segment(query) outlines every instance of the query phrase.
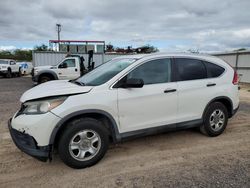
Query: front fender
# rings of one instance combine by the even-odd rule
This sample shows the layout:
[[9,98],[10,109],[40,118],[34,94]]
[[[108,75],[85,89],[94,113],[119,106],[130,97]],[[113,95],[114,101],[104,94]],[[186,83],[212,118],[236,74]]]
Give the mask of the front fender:
[[121,141],[121,136],[118,130],[118,126],[115,120],[112,116],[112,115],[107,112],[103,111],[104,110],[93,109],[89,109],[87,110],[82,110],[75,112],[72,113],[66,116],[59,121],[54,128],[51,134],[49,144],[52,145],[54,144],[56,136],[59,131],[63,126],[63,125],[71,119],[80,115],[84,116],[82,115],[93,113],[100,114],[108,118],[110,121],[112,125],[110,126],[111,130],[111,133],[113,138],[115,142],[117,142]]
[[45,74],[49,74],[53,76],[55,80],[58,80],[59,79],[57,74],[52,70],[42,70],[38,72],[34,77],[36,77],[36,81],[38,81],[38,78],[41,76],[39,75]]

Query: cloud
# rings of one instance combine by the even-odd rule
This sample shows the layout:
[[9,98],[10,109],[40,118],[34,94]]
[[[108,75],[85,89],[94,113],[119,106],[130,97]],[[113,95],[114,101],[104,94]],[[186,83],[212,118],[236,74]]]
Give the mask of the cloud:
[[14,46],[0,46],[0,51],[11,51],[16,49],[16,47]]
[[197,49],[201,51],[222,51],[244,47],[250,47],[250,11],[248,10],[250,6],[250,0],[244,0],[239,1],[233,0],[222,1],[214,0],[207,1],[195,0],[178,0],[174,1],[166,0],[145,0],[135,1],[129,0],[125,1],[117,0],[94,0],[90,1],[84,0],[73,0],[69,1],[53,0],[42,0],[38,1],[28,0],[9,0],[0,2],[0,46],[2,41],[38,41],[45,41],[56,38],[56,32],[55,23],[62,23],[62,28],[61,39],[68,39],[95,40],[104,40],[108,42],[127,45],[132,44],[138,45],[150,43],[157,45],[160,41],[161,45],[159,49],[168,51],[193,49]]

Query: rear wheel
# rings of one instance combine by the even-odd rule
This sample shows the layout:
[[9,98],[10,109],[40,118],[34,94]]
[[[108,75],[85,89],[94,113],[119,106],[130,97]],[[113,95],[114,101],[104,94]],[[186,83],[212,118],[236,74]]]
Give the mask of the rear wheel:
[[58,146],[58,150],[60,158],[62,159],[64,163],[73,168],[77,168],[78,169],[88,167],[93,165],[103,158],[108,148],[109,143],[108,134],[107,130],[102,123],[97,120],[90,118],[81,118],[83,119],[76,120],[72,122],[68,125],[60,139]]
[[200,127],[200,131],[204,134],[208,135],[209,136],[217,136],[221,134],[225,129],[227,125],[228,119],[228,112],[226,108],[222,103],[218,102],[215,102],[211,104],[206,111],[204,117],[204,122],[202,126]]

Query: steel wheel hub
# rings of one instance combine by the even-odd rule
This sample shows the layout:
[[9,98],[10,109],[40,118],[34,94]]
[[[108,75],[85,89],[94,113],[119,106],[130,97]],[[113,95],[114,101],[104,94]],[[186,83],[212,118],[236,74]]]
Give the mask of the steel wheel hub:
[[225,121],[225,115],[223,111],[219,109],[217,109],[211,114],[210,119],[210,125],[212,129],[212,130],[216,131],[220,130],[223,126]]
[[80,131],[73,136],[69,144],[69,151],[71,156],[75,159],[80,161],[84,161],[92,159],[98,152],[100,150],[101,144],[101,139],[99,135],[99,134],[92,130],[83,130],[81,131]]

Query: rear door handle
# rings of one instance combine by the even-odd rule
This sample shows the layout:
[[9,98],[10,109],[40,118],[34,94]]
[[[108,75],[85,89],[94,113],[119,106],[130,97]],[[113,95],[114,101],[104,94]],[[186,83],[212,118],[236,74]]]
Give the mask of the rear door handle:
[[216,84],[214,83],[209,83],[208,82],[207,87],[216,86]]
[[76,67],[75,69],[76,73],[78,70]]
[[176,92],[178,90],[174,89],[168,89],[164,90],[164,93]]

